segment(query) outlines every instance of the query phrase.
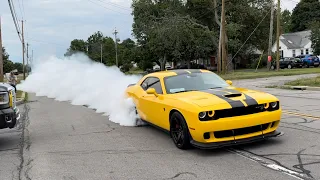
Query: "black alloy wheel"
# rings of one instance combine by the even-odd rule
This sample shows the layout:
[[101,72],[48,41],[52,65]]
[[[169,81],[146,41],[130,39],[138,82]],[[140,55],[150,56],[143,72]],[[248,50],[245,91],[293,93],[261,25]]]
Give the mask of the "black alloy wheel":
[[178,112],[175,112],[171,115],[170,120],[170,134],[175,145],[180,149],[189,149],[190,147],[190,136],[189,132],[188,127],[182,115]]

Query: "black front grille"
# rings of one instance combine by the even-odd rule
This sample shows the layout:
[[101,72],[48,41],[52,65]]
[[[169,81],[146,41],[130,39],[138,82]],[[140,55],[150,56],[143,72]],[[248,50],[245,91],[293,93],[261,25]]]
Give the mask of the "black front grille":
[[253,114],[265,111],[264,106],[265,105],[254,105],[250,106],[244,107],[231,108],[229,109],[215,110],[215,114],[214,119],[216,119],[228,117],[239,116]]
[[229,137],[242,135],[249,134],[261,131],[262,130],[266,130],[268,127],[270,123],[265,123],[267,124],[258,125],[249,127],[241,128],[237,129],[229,130],[218,131],[214,132],[214,136],[217,138],[224,138]]

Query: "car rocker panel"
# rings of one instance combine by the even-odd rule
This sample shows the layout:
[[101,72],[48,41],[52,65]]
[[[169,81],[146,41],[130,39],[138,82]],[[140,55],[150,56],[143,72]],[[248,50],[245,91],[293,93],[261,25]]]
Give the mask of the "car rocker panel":
[[20,118],[20,112],[18,108],[16,106],[16,95],[15,90],[11,85],[4,83],[0,83],[0,129],[10,128],[11,129],[15,127],[16,127]]

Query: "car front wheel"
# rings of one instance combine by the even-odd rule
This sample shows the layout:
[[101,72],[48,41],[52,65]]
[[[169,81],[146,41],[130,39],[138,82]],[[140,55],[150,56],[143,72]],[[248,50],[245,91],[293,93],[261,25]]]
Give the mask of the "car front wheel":
[[170,134],[175,145],[180,149],[188,149],[191,147],[190,142],[190,136],[189,132],[188,127],[183,116],[178,112],[175,112],[171,115],[170,120]]
[[287,68],[290,69],[292,69],[292,67],[290,63]]

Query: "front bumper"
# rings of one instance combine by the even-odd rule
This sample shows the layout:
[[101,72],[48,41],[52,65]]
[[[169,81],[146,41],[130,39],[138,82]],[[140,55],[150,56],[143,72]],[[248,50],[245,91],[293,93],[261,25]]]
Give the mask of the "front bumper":
[[269,138],[282,136],[285,133],[277,131],[273,131],[273,132],[257,136],[243,139],[234,140],[223,142],[204,143],[197,142],[193,140],[192,139],[190,143],[194,146],[201,149],[213,149],[225,147],[230,146],[245,144],[261,141]]
[[0,112],[0,129],[9,128],[10,128],[10,129],[15,127],[17,123],[17,119],[18,120],[20,119],[20,115],[19,111],[15,112],[13,109],[9,108],[7,109],[1,109]]

